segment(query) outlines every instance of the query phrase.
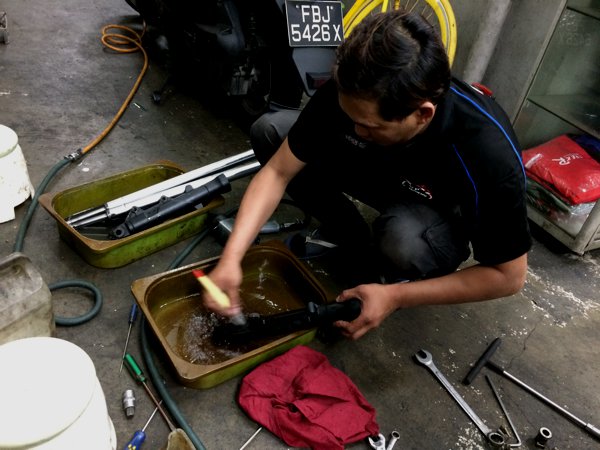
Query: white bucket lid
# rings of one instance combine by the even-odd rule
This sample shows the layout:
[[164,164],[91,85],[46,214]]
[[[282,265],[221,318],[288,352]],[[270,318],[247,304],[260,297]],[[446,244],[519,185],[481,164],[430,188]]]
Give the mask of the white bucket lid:
[[3,431],[0,435],[0,448],[7,448],[32,446],[51,439],[73,424],[86,409],[92,398],[97,381],[95,368],[91,359],[81,348],[67,341],[49,337],[33,337],[10,342],[0,346],[0,397],[1,401],[0,414],[0,422]]
[[0,125],[0,158],[4,157],[13,151],[16,147],[18,143],[18,137],[16,133],[10,128],[4,125]]

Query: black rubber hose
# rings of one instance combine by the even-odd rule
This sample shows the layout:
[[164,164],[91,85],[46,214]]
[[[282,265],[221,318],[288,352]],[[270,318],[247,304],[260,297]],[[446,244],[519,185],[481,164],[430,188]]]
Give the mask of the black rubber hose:
[[[78,287],[90,290],[94,295],[94,306],[86,313],[78,317],[71,318],[55,316],[55,323],[60,326],[75,326],[87,322],[97,315],[101,309],[103,302],[101,291],[92,283],[82,280],[65,280],[48,285],[49,290],[52,291],[69,287]],[[34,213],[37,209],[39,196],[44,193],[47,186],[56,174],[64,167],[72,161],[72,159],[65,157],[55,164],[47,174],[37,188],[30,204],[20,225],[13,249],[16,252],[22,252],[25,237]]]
[[[214,218],[213,218],[206,227],[206,228],[201,231],[168,266],[168,270],[174,269],[180,266],[185,259],[199,243],[201,243],[210,233],[214,231],[216,224]],[[226,217],[230,217],[238,211],[238,207],[231,209],[223,214]]]
[[202,240],[212,232],[214,228],[214,224],[211,223],[208,227],[201,231],[184,249],[168,267],[168,271],[169,270],[179,267],[183,261]]
[[55,316],[55,324],[61,326],[74,326],[82,324],[90,320],[97,315],[100,311],[103,303],[103,299],[101,291],[93,283],[82,280],[64,280],[48,285],[50,292],[60,289],[71,287],[78,287],[90,290],[94,295],[94,306],[86,313],[80,316],[71,318]]
[[190,440],[197,450],[207,450],[199,438],[188,423],[175,402],[170,395],[163,382],[154,362],[150,349],[147,338],[149,331],[144,316],[141,314],[140,323],[140,344],[147,371],[154,385],[166,407],[180,427],[187,435]]
[[[141,314],[140,325],[140,346],[142,355],[146,365],[148,374],[153,384],[160,395],[167,409],[178,424],[181,429],[185,432],[197,450],[206,450],[200,439],[195,433],[181,412],[177,404],[172,398],[166,387],[164,385],[163,380],[154,362],[151,349],[148,343],[148,335],[150,332],[145,317]],[[167,269],[170,270],[179,267],[183,261],[191,252],[214,228],[214,223],[211,221],[208,226],[197,235],[171,263]]]
[[22,250],[26,233],[34,213],[38,204],[38,197],[42,194],[53,177],[65,166],[71,162],[71,160],[64,158],[59,161],[48,173],[37,188],[26,213],[20,225],[13,249],[16,252],[21,252]]

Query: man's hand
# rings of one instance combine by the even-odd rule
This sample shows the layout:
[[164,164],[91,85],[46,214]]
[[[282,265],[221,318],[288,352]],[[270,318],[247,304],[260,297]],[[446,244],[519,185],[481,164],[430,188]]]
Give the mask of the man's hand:
[[338,301],[344,301],[353,298],[359,298],[362,302],[362,312],[353,322],[337,321],[334,325],[340,328],[343,335],[351,339],[355,340],[361,337],[368,331],[379,326],[387,316],[396,310],[396,299],[390,295],[389,290],[384,285],[378,284],[364,284],[351,289],[344,290],[336,299]]
[[227,264],[220,261],[215,268],[211,271],[209,275],[211,279],[229,298],[231,305],[229,308],[224,308],[218,303],[205,291],[203,293],[203,300],[204,304],[208,309],[217,313],[228,317],[232,317],[241,313],[241,305],[239,293],[239,289],[242,281],[242,270],[239,264]]
[[361,315],[351,323],[340,321],[334,324],[341,328],[343,335],[356,340],[370,330],[379,326],[384,319],[398,308],[405,308],[423,305],[446,305],[495,299],[512,295],[518,292],[524,285],[527,272],[527,253],[510,261],[490,266],[476,265],[440,277],[423,280],[385,285],[377,284],[367,284],[343,291],[336,300],[343,301],[353,297],[360,299],[363,303]]

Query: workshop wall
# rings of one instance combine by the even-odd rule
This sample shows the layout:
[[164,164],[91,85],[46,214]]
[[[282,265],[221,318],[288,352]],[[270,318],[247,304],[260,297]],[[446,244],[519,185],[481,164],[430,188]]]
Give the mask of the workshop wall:
[[492,88],[499,102],[504,107],[510,118],[514,120],[543,54],[543,52],[565,3],[565,0],[521,0],[513,3],[505,22],[500,39],[493,54],[483,80],[484,84]]
[[453,67],[452,67],[454,74],[460,78],[462,77],[475,39],[478,31],[481,18],[491,2],[490,0],[450,0],[457,24],[457,47]]

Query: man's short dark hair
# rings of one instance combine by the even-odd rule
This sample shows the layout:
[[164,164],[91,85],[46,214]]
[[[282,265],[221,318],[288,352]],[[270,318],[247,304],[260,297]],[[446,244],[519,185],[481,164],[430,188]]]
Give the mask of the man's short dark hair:
[[337,59],[332,73],[340,92],[349,95],[377,101],[379,106],[379,113],[384,120],[400,119],[409,115],[418,108],[423,101],[431,101],[436,105],[448,90],[451,76],[447,54],[436,31],[421,15],[400,10],[375,14],[366,18],[355,28],[347,39],[337,50]]

